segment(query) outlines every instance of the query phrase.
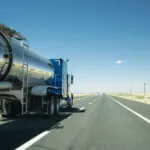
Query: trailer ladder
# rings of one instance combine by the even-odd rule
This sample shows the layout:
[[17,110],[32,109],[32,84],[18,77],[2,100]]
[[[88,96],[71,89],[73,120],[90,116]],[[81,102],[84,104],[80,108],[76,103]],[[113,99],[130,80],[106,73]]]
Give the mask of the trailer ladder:
[[29,51],[28,53],[29,49],[29,45],[25,43],[23,43],[24,47],[26,47],[26,50],[23,51],[23,78],[22,89],[22,93],[23,95],[21,105],[22,103],[22,115],[27,113],[28,111],[28,63],[29,55],[28,57]]

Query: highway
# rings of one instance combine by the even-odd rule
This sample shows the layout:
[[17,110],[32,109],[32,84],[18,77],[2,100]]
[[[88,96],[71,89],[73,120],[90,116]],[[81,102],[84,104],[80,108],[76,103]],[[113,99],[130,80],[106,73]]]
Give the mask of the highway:
[[74,108],[70,109],[61,109],[59,116],[49,118],[45,116],[39,116],[21,117],[9,119],[2,119],[0,122],[0,149],[5,150],[11,150],[15,149],[20,150],[26,149],[31,150],[150,150],[150,106],[142,103],[131,101],[120,98],[107,96],[108,95],[99,95],[95,96],[91,96],[74,101]]

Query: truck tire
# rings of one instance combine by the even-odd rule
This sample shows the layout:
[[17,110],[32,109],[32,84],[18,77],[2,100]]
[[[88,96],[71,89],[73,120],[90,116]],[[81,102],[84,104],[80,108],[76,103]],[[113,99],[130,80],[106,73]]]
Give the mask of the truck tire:
[[55,101],[54,96],[52,96],[50,97],[49,106],[48,115],[51,116],[55,115],[54,114],[54,99]]
[[5,117],[16,117],[16,116],[21,114],[21,103],[18,101],[12,101],[10,102],[5,102],[3,106],[4,110],[5,108],[5,113],[3,114],[2,112],[2,116]]
[[59,114],[60,105],[60,101],[59,97],[56,96],[54,104],[55,105],[54,108],[54,114],[57,115]]

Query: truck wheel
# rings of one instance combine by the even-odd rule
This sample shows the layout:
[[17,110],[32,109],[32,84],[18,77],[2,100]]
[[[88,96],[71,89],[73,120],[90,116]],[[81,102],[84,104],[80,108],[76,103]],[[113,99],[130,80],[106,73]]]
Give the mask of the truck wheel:
[[3,109],[5,109],[5,113],[3,114],[2,112],[2,116],[5,117],[16,117],[16,116],[21,114],[21,103],[18,101],[12,101],[10,102],[5,102],[3,106]]
[[58,115],[59,114],[60,102],[59,97],[56,97],[55,102],[54,101],[55,106],[54,111],[55,115]]
[[48,114],[49,116],[53,116],[54,114],[54,96],[51,96],[51,98],[49,104],[49,109]]

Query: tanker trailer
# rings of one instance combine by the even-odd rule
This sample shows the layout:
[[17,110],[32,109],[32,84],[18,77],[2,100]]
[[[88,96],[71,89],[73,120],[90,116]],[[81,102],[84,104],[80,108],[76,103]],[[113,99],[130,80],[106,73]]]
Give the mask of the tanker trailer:
[[[31,113],[45,113],[49,115],[53,115],[59,113],[60,95],[51,92],[53,88],[57,92],[58,87],[51,86],[50,83],[51,80],[54,76],[54,68],[52,62],[49,60],[40,56],[29,49],[28,41],[18,32],[4,25],[0,25],[0,107],[2,115],[13,115],[22,114],[20,115]],[[42,91],[42,94],[38,94]]]

